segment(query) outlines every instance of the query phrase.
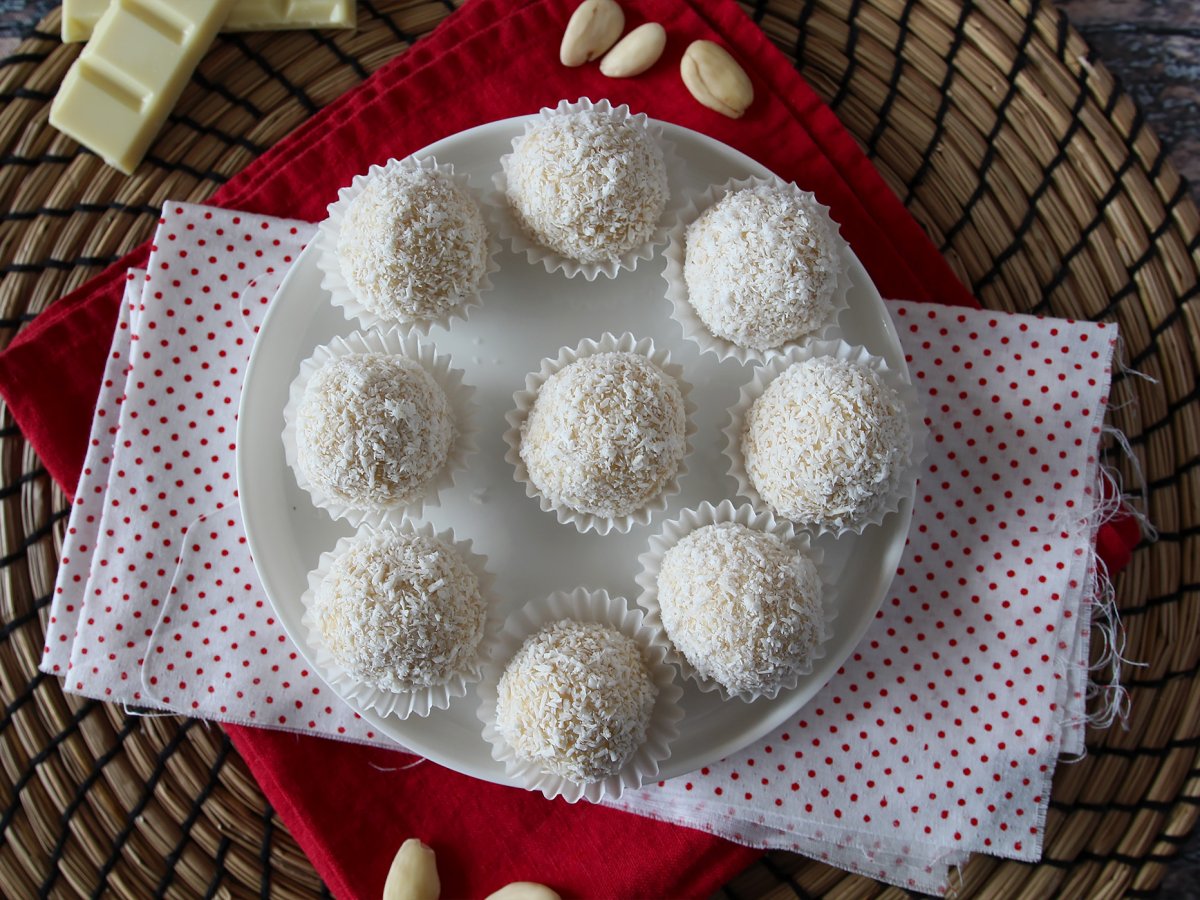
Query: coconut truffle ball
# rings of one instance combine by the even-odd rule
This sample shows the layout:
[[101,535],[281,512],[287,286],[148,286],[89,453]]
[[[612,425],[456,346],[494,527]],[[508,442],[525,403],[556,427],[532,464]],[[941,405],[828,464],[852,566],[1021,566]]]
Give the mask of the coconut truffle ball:
[[800,194],[786,187],[760,186],[728,193],[686,229],[684,275],[689,301],[711,333],[742,347],[765,351],[816,334],[836,320],[834,299],[840,269],[835,226],[811,194]]
[[581,784],[601,780],[620,771],[644,742],[658,692],[637,642],[610,626],[566,619],[548,626],[527,639],[507,665],[498,683],[496,729],[520,761],[534,764],[543,771]]
[[393,166],[371,175],[363,189],[350,201],[337,237],[337,255],[343,276],[361,305],[386,321],[426,320],[438,318],[478,290],[486,271],[488,251],[487,233],[479,207],[472,197],[446,173]]
[[332,561],[315,595],[314,615],[320,633],[335,662],[357,680],[384,691],[403,692],[443,685],[457,675],[472,676],[478,672],[478,649],[483,633],[487,609],[476,576],[453,547],[435,538],[387,531],[377,533],[362,531],[352,539],[346,551]]
[[405,504],[417,498],[444,465],[456,431],[448,401],[442,389],[416,360],[374,352],[336,358],[326,363],[308,381],[296,415],[297,467],[318,492],[354,508],[380,509]]
[[665,209],[668,197],[667,175],[661,149],[645,129],[623,122],[614,122],[598,112],[584,111],[558,115],[540,121],[514,143],[514,152],[503,161],[507,182],[506,197],[522,229],[537,243],[565,257],[587,264],[614,260],[649,241]]
[[660,493],[677,472],[685,451],[686,419],[682,394],[676,380],[639,353],[605,352],[581,359],[556,372],[543,384],[523,428],[520,455],[527,468],[530,482],[554,505],[609,518],[635,512]]
[[703,527],[686,535],[663,555],[658,580],[658,600],[665,629],[676,648],[702,677],[715,680],[733,695],[752,696],[773,692],[798,672],[810,671],[812,654],[822,639],[822,585],[813,561],[775,536],[733,522]]
[[751,407],[746,418],[742,446],[746,471],[757,492],[777,513],[799,523],[851,527],[870,517],[896,493],[912,457],[913,438],[905,408],[897,392],[870,368],[835,358],[819,357],[791,365],[773,381]]

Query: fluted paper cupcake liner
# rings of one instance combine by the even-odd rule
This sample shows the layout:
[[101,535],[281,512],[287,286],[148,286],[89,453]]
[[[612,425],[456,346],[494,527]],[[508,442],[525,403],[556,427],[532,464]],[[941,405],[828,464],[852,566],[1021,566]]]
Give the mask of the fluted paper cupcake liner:
[[[684,714],[679,702],[683,691],[677,682],[675,669],[667,660],[668,644],[660,626],[649,626],[641,609],[631,608],[623,597],[610,597],[607,591],[578,588],[571,592],[560,592],[530,603],[509,616],[490,643],[477,690],[481,702],[478,711],[484,737],[492,747],[492,758],[504,764],[507,775],[527,789],[539,791],[549,799],[560,796],[571,803],[583,799],[595,802],[618,798],[622,793],[658,779],[661,768],[671,754],[671,744],[679,735],[678,725]],[[509,662],[520,649],[525,640],[547,626],[564,619],[609,625],[639,644],[651,679],[659,690],[643,744],[619,772],[604,779],[582,784],[541,770],[533,762],[519,761],[497,728],[498,682]]]
[[375,531],[367,525],[353,537],[342,537],[332,550],[321,554],[317,568],[307,574],[308,588],[300,599],[304,610],[301,621],[306,630],[305,639],[321,677],[338,694],[357,708],[373,710],[383,716],[393,715],[402,719],[412,716],[426,717],[432,709],[446,709],[452,699],[466,695],[468,687],[479,679],[488,640],[498,631],[501,623],[491,596],[493,577],[486,569],[486,559],[472,551],[472,541],[458,541],[452,529],[437,533],[429,523],[418,526],[406,521],[394,529],[401,534],[435,538],[453,549],[477,578],[480,594],[487,611],[482,635],[472,660],[441,684],[407,691],[388,691],[362,682],[334,659],[317,623],[315,612],[317,594],[333,562],[347,552],[353,540],[364,531]]
[[[536,499],[544,512],[554,512],[560,524],[571,524],[582,533],[594,530],[603,536],[612,531],[625,534],[635,525],[648,525],[654,512],[665,510],[670,496],[679,492],[679,481],[687,471],[687,460],[692,450],[691,438],[696,429],[693,421],[696,408],[690,397],[690,385],[684,380],[682,367],[671,363],[669,351],[658,349],[651,338],[637,339],[627,332],[619,338],[610,333],[604,333],[599,340],[586,339],[574,348],[562,348],[555,359],[542,359],[539,370],[526,376],[525,389],[514,393],[515,409],[505,415],[510,428],[503,435],[508,448],[505,458],[514,468],[514,479],[525,486],[526,496]],[[552,375],[579,359],[605,352],[631,352],[643,356],[677,381],[683,401],[686,422],[684,455],[674,475],[665,485],[661,492],[633,513],[609,517],[576,511],[564,505],[557,505],[533,484],[524,461],[521,457],[522,431],[542,387]]]
[[757,510],[771,510],[771,505],[765,501],[749,478],[741,449],[746,417],[751,407],[774,379],[793,364],[821,356],[832,357],[869,367],[878,374],[897,392],[906,412],[912,439],[912,451],[896,490],[875,507],[871,514],[858,521],[846,522],[839,518],[827,523],[794,522],[795,527],[819,535],[861,534],[867,527],[880,524],[886,516],[896,512],[904,499],[914,497],[916,481],[927,453],[926,444],[927,430],[918,392],[908,380],[890,367],[882,357],[872,355],[866,348],[839,341],[811,341],[801,346],[792,348],[755,369],[751,381],[741,389],[738,403],[728,411],[729,419],[723,430],[726,440],[724,453],[729,465],[728,472],[737,482],[739,495],[749,499]]
[[[594,102],[585,97],[573,102],[562,99],[554,109],[544,108],[538,113],[542,122],[559,115],[585,111],[596,111],[614,122],[630,124],[647,132],[661,149],[667,174],[669,194],[664,210],[649,241],[627,251],[616,259],[590,263],[574,260],[540,244],[524,229],[513,212],[507,198],[507,168],[512,152],[500,157],[500,170],[492,177],[496,192],[488,194],[486,201],[493,213],[497,232],[516,254],[524,254],[531,265],[542,264],[547,272],[561,271],[569,279],[581,274],[589,282],[601,275],[613,279],[622,271],[634,271],[641,260],[651,260],[658,249],[666,244],[671,223],[678,214],[682,193],[678,174],[681,164],[676,156],[673,143],[664,136],[662,127],[644,114],[631,114],[628,105],[613,106],[605,99]],[[527,124],[525,134],[533,127]],[[517,143],[518,138],[513,141],[514,151]]]
[[[693,681],[702,692],[716,692],[725,700],[736,698],[749,703],[760,698],[774,699],[781,693],[795,688],[802,677],[811,673],[815,662],[825,657],[826,644],[833,633],[833,624],[838,611],[837,590],[833,575],[825,564],[823,551],[812,544],[806,532],[797,533],[792,523],[766,510],[756,511],[747,502],[736,506],[728,499],[715,506],[706,501],[695,508],[682,511],[679,517],[664,523],[662,531],[650,539],[647,551],[639,556],[640,571],[636,579],[641,591],[637,602],[646,612],[646,623],[662,628],[669,643],[668,660],[679,667],[685,679]],[[766,691],[734,694],[713,678],[703,676],[674,644],[663,622],[658,592],[658,579],[664,554],[687,535],[703,527],[726,523],[736,523],[761,532],[772,534],[813,562],[822,584],[822,612],[817,640],[807,660],[777,684]]]
[[[667,297],[672,305],[672,316],[679,324],[685,338],[697,345],[702,353],[712,353],[721,361],[732,359],[743,364],[750,362],[760,363],[778,356],[793,347],[802,346],[811,340],[831,340],[840,337],[839,316],[849,307],[848,292],[853,283],[849,272],[851,260],[848,246],[840,234],[840,227],[829,215],[829,209],[815,200],[813,194],[773,176],[768,178],[756,177],[732,180],[687,198],[684,206],[669,232],[669,242],[664,252],[666,263],[663,276],[667,284]],[[833,318],[818,331],[788,342],[778,348],[763,350],[741,346],[728,339],[712,334],[690,301],[684,274],[687,229],[706,211],[730,193],[761,186],[780,187],[791,191],[800,197],[809,198],[828,218],[840,267],[831,299]]]
[[[289,388],[289,398],[284,410],[283,440],[286,460],[299,486],[308,493],[314,505],[324,509],[335,519],[345,519],[354,527],[366,524],[378,527],[400,524],[406,517],[417,517],[425,506],[438,506],[440,492],[452,487],[457,472],[465,468],[467,456],[476,450],[474,406],[472,400],[473,388],[463,383],[461,370],[451,368],[449,357],[438,354],[433,346],[412,334],[403,335],[396,328],[385,331],[354,332],[344,338],[336,337],[327,344],[317,347],[309,358],[301,363],[299,372]],[[445,394],[454,422],[455,434],[444,463],[419,495],[410,501],[382,506],[355,506],[339,498],[331,496],[309,481],[297,463],[296,417],[309,379],[332,359],[367,353],[381,353],[408,358],[420,364]]]
[[[348,319],[357,321],[363,328],[396,328],[424,335],[436,324],[448,328],[454,319],[466,320],[473,309],[482,303],[482,295],[494,288],[490,276],[500,269],[495,257],[501,248],[484,206],[469,185],[467,176],[455,173],[453,164],[439,165],[434,157],[410,157],[398,160],[390,159],[383,166],[372,165],[366,174],[355,176],[350,185],[339,191],[338,200],[327,207],[327,218],[319,224],[314,239],[317,249],[317,265],[322,273],[321,287],[328,292],[333,305],[340,307]],[[488,246],[484,273],[475,290],[462,296],[439,316],[428,318],[418,318],[399,314],[394,317],[385,317],[364,305],[343,274],[337,252],[338,238],[349,207],[372,179],[397,169],[436,171],[451,178],[479,206],[487,231]]]

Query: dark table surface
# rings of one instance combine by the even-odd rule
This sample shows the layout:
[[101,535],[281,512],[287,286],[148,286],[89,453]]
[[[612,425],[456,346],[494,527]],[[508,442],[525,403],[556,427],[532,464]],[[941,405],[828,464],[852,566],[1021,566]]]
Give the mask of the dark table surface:
[[[1200,0],[1054,0],[1095,50],[1103,62],[1145,111],[1147,120],[1168,149],[1170,162],[1190,181],[1192,197],[1200,204]],[[23,32],[59,4],[62,0],[0,0],[0,58],[12,52]],[[1165,900],[1200,900],[1200,831],[1195,832],[1171,867],[1159,894]]]

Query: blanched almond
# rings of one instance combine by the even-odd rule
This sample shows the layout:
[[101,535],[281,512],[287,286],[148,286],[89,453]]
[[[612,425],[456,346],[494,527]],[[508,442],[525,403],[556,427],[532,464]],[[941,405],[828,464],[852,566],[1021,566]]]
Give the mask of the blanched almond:
[[585,0],[576,9],[568,22],[560,48],[560,60],[564,66],[575,67],[600,57],[618,40],[624,28],[624,13],[615,0]]
[[605,55],[600,64],[600,73],[613,78],[623,78],[636,76],[646,71],[659,59],[666,45],[666,32],[662,25],[655,23],[646,23],[629,32]]
[[753,101],[753,86],[745,71],[727,51],[717,44],[704,40],[698,40],[690,44],[683,56],[680,69],[682,78],[690,93],[703,105],[731,118],[740,118]]
[[560,895],[544,885],[528,882],[513,882],[488,896],[485,900],[561,900]]
[[383,900],[438,900],[440,892],[440,880],[438,876],[434,851],[416,838],[405,840],[394,859],[386,879],[382,896]]

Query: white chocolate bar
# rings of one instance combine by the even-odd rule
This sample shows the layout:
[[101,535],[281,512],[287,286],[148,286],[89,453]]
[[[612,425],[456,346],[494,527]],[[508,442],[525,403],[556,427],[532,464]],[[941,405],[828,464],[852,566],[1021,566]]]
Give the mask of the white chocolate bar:
[[109,164],[129,175],[143,157],[229,12],[233,0],[113,0],[96,24],[93,37],[66,75],[50,109],[50,124],[96,152]]
[[[317,28],[327,29],[352,28],[356,25],[354,0],[233,0],[228,19],[220,30],[228,32]],[[94,27],[109,4],[111,0],[62,0],[61,36],[64,42],[86,41],[91,37]]]

